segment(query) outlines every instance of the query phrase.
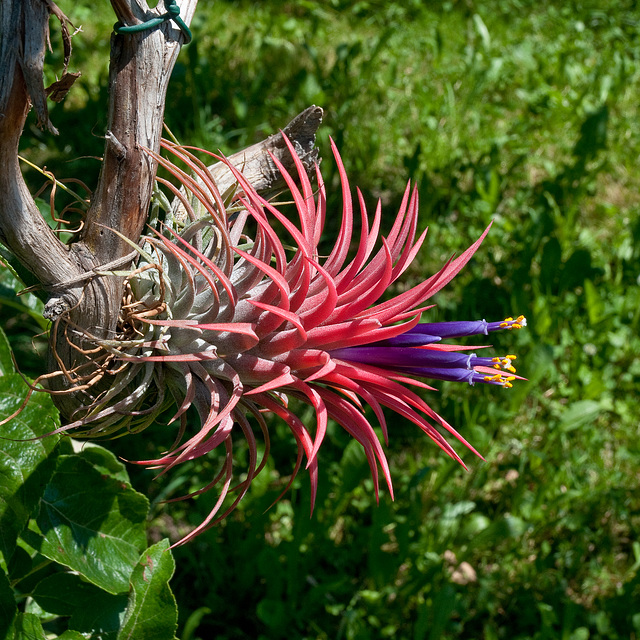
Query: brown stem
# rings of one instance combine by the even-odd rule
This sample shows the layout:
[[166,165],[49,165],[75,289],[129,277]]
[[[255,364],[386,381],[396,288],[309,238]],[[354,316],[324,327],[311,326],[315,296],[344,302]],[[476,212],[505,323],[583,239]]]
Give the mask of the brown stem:
[[48,35],[48,10],[42,0],[3,0],[0,4],[0,239],[45,287],[77,277],[83,270],[68,249],[60,242],[42,217],[22,177],[18,157],[18,144],[31,104],[36,105],[39,121],[49,129],[53,129],[48,117],[42,74],[44,59],[44,44]]
[[[157,165],[143,147],[159,152],[163,122],[166,93],[171,73],[180,49],[182,36],[171,22],[167,22],[159,28],[134,34],[113,35],[111,45],[110,90],[109,112],[104,157],[100,178],[81,239],[99,263],[111,261],[130,252],[130,246],[108,229],[114,229],[133,241],[137,241],[146,221]],[[112,5],[119,20],[126,24],[144,21],[160,12],[151,12],[143,1],[131,2],[112,0]],[[184,0],[180,3],[181,17],[189,24],[198,0]]]

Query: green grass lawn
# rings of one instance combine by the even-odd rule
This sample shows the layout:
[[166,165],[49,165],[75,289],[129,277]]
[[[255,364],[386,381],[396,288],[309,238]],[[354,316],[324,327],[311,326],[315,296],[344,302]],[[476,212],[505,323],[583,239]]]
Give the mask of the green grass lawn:
[[[447,459],[414,428],[399,418],[390,421],[390,456],[397,500],[383,492],[377,507],[364,452],[335,426],[321,455],[319,496],[313,517],[309,519],[309,483],[302,474],[288,494],[270,509],[295,461],[295,443],[287,428],[274,420],[272,460],[238,508],[225,522],[174,553],[178,568],[171,584],[180,605],[180,639],[302,638],[315,639],[505,639],[619,640],[640,637],[640,215],[640,117],[640,12],[632,2],[532,2],[525,0],[466,1],[441,3],[331,0],[202,2],[193,24],[194,42],[183,50],[170,89],[165,121],[182,142],[233,152],[275,131],[311,103],[321,105],[327,114],[319,136],[330,206],[341,206],[328,138],[336,140],[354,187],[359,185],[372,207],[379,197],[390,221],[409,179],[419,184],[423,227],[430,226],[426,247],[408,273],[410,283],[438,269],[451,255],[469,246],[493,219],[493,229],[467,269],[438,296],[430,320],[472,319],[527,315],[528,330],[495,337],[496,350],[518,354],[518,373],[528,378],[510,390],[443,384],[426,399],[487,458],[463,454],[469,472]],[[31,124],[23,140],[23,154],[61,176],[76,176],[95,186],[101,150],[105,125],[107,46],[113,17],[106,8],[60,0],[60,6],[83,31],[74,37],[75,68],[84,74],[65,102],[51,110],[61,136],[54,140]],[[152,537],[174,536],[204,518],[216,498],[205,494],[194,502],[161,505],[159,500],[205,485],[216,467],[200,463],[166,479],[150,482],[154,473],[130,469],[135,487],[153,498]],[[29,353],[31,336],[40,330],[30,309],[11,306],[4,287],[0,316],[16,352]],[[146,456],[150,431],[112,446],[126,459]],[[42,180],[28,173],[34,191]]]

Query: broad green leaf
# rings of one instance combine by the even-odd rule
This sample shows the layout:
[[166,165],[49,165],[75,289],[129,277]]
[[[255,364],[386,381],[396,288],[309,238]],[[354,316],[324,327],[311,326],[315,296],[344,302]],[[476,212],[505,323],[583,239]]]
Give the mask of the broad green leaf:
[[40,608],[47,612],[61,616],[71,616],[79,605],[84,604],[104,592],[94,585],[85,581],[77,574],[60,572],[46,577],[37,584],[31,595]]
[[132,575],[128,606],[123,626],[117,640],[174,640],[177,623],[177,608],[175,599],[168,583],[175,569],[175,563],[169,548],[169,543],[166,539],[146,549],[142,555]]
[[94,635],[102,640],[115,640],[123,619],[127,603],[127,595],[113,595],[85,581],[78,574],[64,573],[57,573],[42,580],[32,592],[32,597],[41,609],[47,612],[62,616],[71,616],[69,627],[78,632],[86,633]]
[[18,612],[12,589],[7,576],[4,571],[0,570],[0,638],[11,637],[9,631]]
[[19,542],[14,549],[10,562],[7,565],[7,571],[10,581],[19,580],[31,572],[33,565],[33,559],[27,550]]
[[29,613],[19,613],[14,622],[13,635],[9,634],[6,640],[48,640],[44,632],[41,621],[35,614]]
[[[0,549],[8,562],[15,546],[17,538],[26,525],[32,512],[36,507],[54,468],[56,454],[52,453],[59,436],[52,436],[36,439],[59,427],[58,414],[49,396],[43,393],[34,393],[20,414],[0,427],[0,504]],[[27,387],[20,375],[12,374],[0,377],[0,420],[7,418],[20,409],[26,396]]]
[[[73,630],[68,630],[61,634],[58,638],[58,640],[86,640],[86,636],[85,636],[78,632]],[[106,640],[107,636],[105,636],[100,640]]]
[[148,501],[143,495],[136,492],[126,483],[104,474],[79,455],[59,456],[57,468],[46,488],[36,522],[39,531],[25,531],[25,540],[45,556],[78,572],[91,582],[112,594],[127,592],[131,573],[146,542],[144,522],[148,511]]
[[11,356],[11,347],[2,328],[0,326],[0,376],[9,375],[7,374],[15,373],[14,365]]
[[126,594],[113,595],[94,587],[98,593],[95,597],[77,608],[68,625],[75,630],[84,634],[93,634],[90,636],[104,640],[116,640],[122,624],[127,606],[128,599]]
[[82,443],[82,447],[79,455],[92,465],[104,475],[107,475],[129,485],[129,477],[124,464],[120,462],[112,452],[92,442]]

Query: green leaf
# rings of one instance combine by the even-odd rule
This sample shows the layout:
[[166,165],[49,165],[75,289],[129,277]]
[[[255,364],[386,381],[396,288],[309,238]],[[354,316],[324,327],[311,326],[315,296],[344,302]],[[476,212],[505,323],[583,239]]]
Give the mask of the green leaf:
[[82,443],[82,448],[78,455],[94,466],[99,471],[104,475],[107,475],[129,485],[129,477],[124,464],[120,462],[114,454],[103,447],[91,442]]
[[[42,495],[54,468],[56,456],[53,452],[58,436],[35,439],[50,432],[59,426],[58,414],[49,396],[42,393],[34,393],[22,411],[7,423],[0,426],[0,500],[0,549],[8,563],[15,547],[17,537],[24,528]],[[0,420],[7,418],[21,408],[28,388],[18,374],[12,374],[0,377]]]
[[437,640],[443,636],[452,613],[456,606],[457,600],[455,589],[450,585],[445,585],[437,593],[433,607],[434,614],[430,629],[429,640]]
[[604,301],[598,289],[591,280],[586,280],[584,284],[585,303],[586,305],[590,325],[596,325],[607,316],[608,311]]
[[0,326],[0,377],[8,374],[15,373],[15,369],[11,355],[11,347],[2,328]]
[[18,612],[13,593],[7,576],[0,568],[0,638],[10,638],[9,631]]
[[184,625],[181,637],[182,640],[192,640],[192,639],[200,624],[203,617],[211,613],[211,609],[208,607],[200,607],[191,613]]
[[13,582],[20,579],[30,573],[33,567],[33,560],[31,556],[24,547],[19,544],[14,548],[11,559],[7,564],[7,571],[10,581]]
[[129,602],[124,623],[117,640],[174,640],[177,624],[177,608],[175,599],[168,583],[175,569],[175,563],[169,548],[169,543],[166,539],[146,549],[142,555],[132,575]]
[[86,602],[93,596],[99,595],[102,591],[94,585],[83,581],[79,575],[61,572],[46,577],[37,584],[31,595],[41,609],[47,612],[61,616],[72,616],[79,604]]
[[[58,638],[58,640],[86,640],[85,636],[78,632],[73,630],[68,630],[61,634]],[[108,636],[102,636],[100,640],[106,640]]]
[[77,574],[65,573],[57,573],[44,579],[36,586],[31,595],[40,608],[49,613],[71,617],[69,626],[77,632],[88,633],[99,637],[103,640],[115,640],[123,619],[128,599],[126,595],[116,596],[108,593],[92,584],[85,581]]
[[603,406],[599,402],[592,400],[582,400],[573,403],[564,410],[561,417],[561,423],[563,430],[568,431],[572,430],[586,423],[595,421],[604,410]]
[[112,594],[128,592],[130,575],[146,542],[144,522],[149,509],[147,499],[120,480],[104,474],[79,455],[60,456],[54,474],[46,488],[36,522],[39,531],[26,531],[23,535],[26,541],[43,555],[78,572],[91,582]]
[[269,597],[260,601],[256,609],[256,613],[258,617],[268,628],[276,631],[284,629],[290,619],[286,603],[279,599]]
[[116,640],[123,621],[127,605],[128,599],[126,594],[113,595],[94,587],[96,591],[96,596],[77,608],[68,625],[75,630],[103,640]]
[[14,622],[13,635],[8,635],[6,640],[47,640],[40,620],[35,614],[29,613],[19,613]]
[[46,294],[42,288],[36,286],[35,293],[43,298],[41,299],[30,293],[24,293],[18,297],[17,293],[23,291],[26,287],[38,284],[34,276],[17,261],[13,255],[8,252],[0,245],[0,254],[5,261],[7,269],[0,269],[0,304],[13,308],[20,312],[28,314],[43,330],[47,329],[50,323],[42,315]]

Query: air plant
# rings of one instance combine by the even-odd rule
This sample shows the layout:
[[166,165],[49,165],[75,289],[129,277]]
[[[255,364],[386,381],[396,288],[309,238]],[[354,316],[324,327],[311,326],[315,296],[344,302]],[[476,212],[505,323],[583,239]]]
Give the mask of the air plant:
[[[450,424],[430,408],[419,392],[432,389],[421,377],[509,387],[516,378],[512,354],[485,358],[447,341],[452,338],[520,328],[527,323],[522,316],[499,321],[420,323],[421,314],[431,307],[425,303],[460,271],[479,247],[489,228],[466,250],[421,283],[389,297],[393,287],[415,258],[425,239],[426,230],[416,238],[419,208],[417,191],[408,185],[389,235],[380,237],[381,207],[379,202],[371,221],[358,190],[360,232],[354,255],[350,250],[354,236],[354,210],[348,179],[337,149],[331,144],[340,176],[343,202],[340,231],[328,256],[321,256],[318,249],[327,215],[325,183],[317,166],[315,186],[286,138],[297,169],[295,179],[273,158],[288,185],[295,208],[295,220],[289,219],[278,205],[261,197],[236,168],[229,164],[237,182],[235,192],[220,195],[205,164],[187,148],[165,141],[162,146],[175,161],[151,154],[180,184],[159,179],[175,200],[135,248],[138,257],[134,270],[125,273],[125,292],[117,335],[107,340],[82,332],[84,343],[93,345],[101,373],[109,378],[108,387],[88,383],[78,371],[69,377],[85,401],[71,422],[59,430],[83,436],[116,436],[146,428],[174,403],[172,422],[179,424],[175,445],[161,457],[139,462],[165,471],[224,446],[223,468],[201,492],[217,486],[220,497],[206,520],[180,542],[185,542],[226,516],[236,506],[264,465],[269,452],[269,433],[263,412],[271,412],[287,423],[298,444],[298,455],[288,487],[304,463],[309,473],[313,506],[318,484],[318,452],[332,418],[364,447],[378,498],[380,469],[392,496],[393,488],[387,459],[364,407],[368,404],[388,441],[384,407],[413,422],[448,455],[463,464],[443,432],[478,453]],[[246,478],[233,487],[233,442],[237,431],[248,441],[249,459]],[[298,417],[290,397],[311,406],[316,413],[313,428]],[[266,446],[260,460],[251,417],[259,427]],[[193,406],[199,417],[199,428],[191,433],[187,413]],[[235,489],[235,499],[223,509],[228,494]]]

